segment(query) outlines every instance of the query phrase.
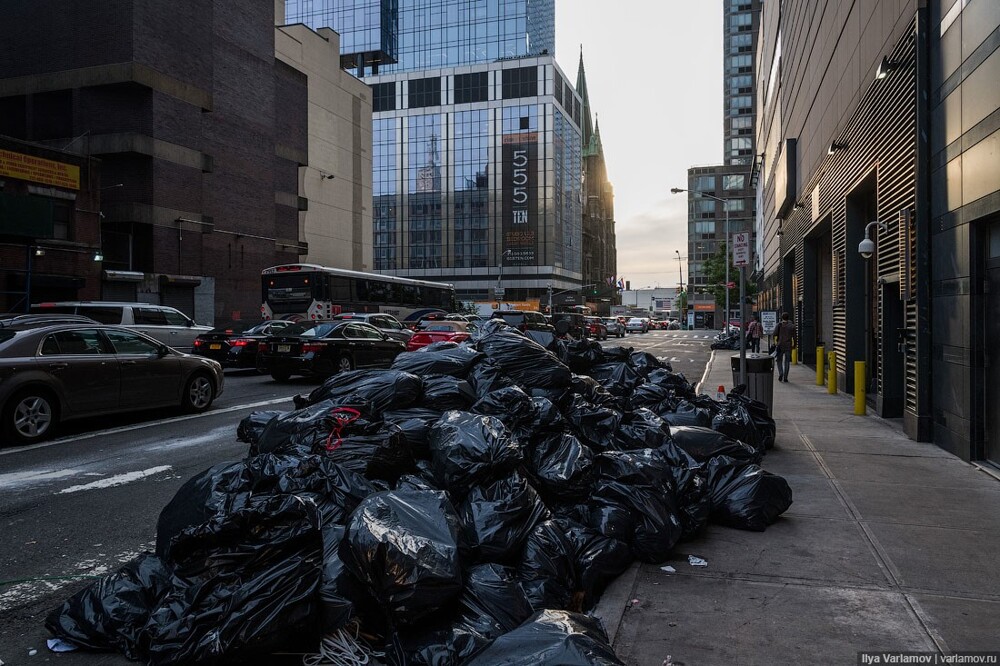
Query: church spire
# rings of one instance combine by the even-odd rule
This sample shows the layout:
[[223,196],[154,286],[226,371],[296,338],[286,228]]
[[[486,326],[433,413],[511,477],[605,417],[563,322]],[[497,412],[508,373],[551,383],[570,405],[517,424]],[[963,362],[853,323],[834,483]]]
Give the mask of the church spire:
[[590,143],[594,132],[588,91],[587,86],[585,69],[583,55],[583,47],[581,43],[576,89],[582,100],[581,128],[582,132],[582,145],[586,148]]

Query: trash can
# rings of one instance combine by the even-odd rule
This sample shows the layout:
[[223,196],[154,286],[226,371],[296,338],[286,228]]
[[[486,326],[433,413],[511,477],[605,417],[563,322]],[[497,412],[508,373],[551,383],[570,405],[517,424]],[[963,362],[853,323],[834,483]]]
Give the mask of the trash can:
[[[768,414],[772,415],[773,397],[773,379],[774,359],[770,354],[754,353],[746,353],[747,396],[767,405]],[[733,386],[739,385],[740,376],[740,355],[736,354],[731,357],[731,363],[733,374]]]

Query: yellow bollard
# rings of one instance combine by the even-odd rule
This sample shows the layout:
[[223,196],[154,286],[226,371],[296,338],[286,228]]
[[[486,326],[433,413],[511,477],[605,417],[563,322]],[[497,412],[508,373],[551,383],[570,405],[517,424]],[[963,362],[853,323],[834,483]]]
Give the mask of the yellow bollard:
[[836,351],[832,351],[828,353],[828,365],[827,388],[829,394],[836,394],[837,392],[836,357]]
[[824,383],[825,373],[825,346],[817,346],[816,351],[816,385],[821,387]]
[[855,361],[854,366],[854,415],[866,415],[865,371],[865,361]]
[[798,363],[798,350],[797,348],[793,348],[791,352],[791,362],[790,360],[791,365],[797,365]]

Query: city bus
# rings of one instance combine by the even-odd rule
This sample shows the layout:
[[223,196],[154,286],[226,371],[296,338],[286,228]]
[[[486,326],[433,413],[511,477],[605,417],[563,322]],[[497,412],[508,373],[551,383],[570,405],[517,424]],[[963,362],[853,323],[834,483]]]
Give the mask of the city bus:
[[262,302],[261,311],[263,319],[283,319],[293,321],[324,319],[346,312],[379,312],[389,314],[402,322],[415,322],[430,314],[452,312],[455,308],[455,291],[453,285],[321,266],[312,264],[287,264],[267,268],[262,271]]

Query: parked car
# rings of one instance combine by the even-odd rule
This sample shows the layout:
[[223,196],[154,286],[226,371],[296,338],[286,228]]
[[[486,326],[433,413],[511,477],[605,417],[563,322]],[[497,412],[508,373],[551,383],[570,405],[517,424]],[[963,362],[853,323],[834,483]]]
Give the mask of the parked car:
[[216,361],[179,352],[150,337],[129,329],[90,323],[63,323],[40,325],[16,325],[0,329],[0,442],[30,444],[52,436],[61,422],[104,414],[176,406],[195,412],[205,411],[224,390],[223,367]]
[[471,338],[470,332],[473,328],[472,323],[456,321],[430,321],[427,326],[415,333],[406,345],[407,351],[415,351],[435,342],[462,342]]
[[73,314],[85,316],[104,324],[121,326],[141,332],[173,348],[186,352],[192,350],[194,341],[198,335],[211,331],[213,327],[199,325],[186,315],[172,307],[142,303],[93,301],[69,301],[65,302],[49,302],[30,305],[31,312],[39,314]]
[[678,320],[674,319],[669,321],[667,328],[667,330],[682,330],[682,325]]
[[509,325],[518,329],[523,332],[531,330],[536,331],[554,332],[553,326],[548,323],[542,313],[535,311],[500,310],[493,312],[491,318],[498,319],[502,319]]
[[343,313],[333,317],[332,320],[350,320],[361,321],[370,324],[389,337],[405,343],[409,341],[413,334],[412,330],[406,327],[391,315],[380,313]]
[[585,324],[588,336],[600,340],[608,340],[608,331],[603,321],[597,317],[585,317]]
[[617,318],[612,317],[610,318],[604,318],[603,321],[609,335],[621,338],[625,337],[626,333],[625,324]]
[[[573,313],[557,312],[552,315],[552,324],[557,332],[579,339],[587,337],[588,333],[586,319],[584,315]],[[564,332],[560,331],[565,328]]]
[[629,319],[625,326],[628,333],[647,333],[649,329],[648,326],[648,320],[643,318],[634,317]]
[[294,323],[284,320],[269,320],[262,322],[234,322],[199,335],[194,341],[192,353],[216,360],[225,368],[257,368],[256,356],[259,345],[267,336],[277,334]]
[[64,323],[69,324],[75,323],[98,324],[99,322],[84,316],[68,314],[34,314],[12,313],[0,314],[0,328],[15,326],[39,326],[43,325]]
[[293,375],[309,375],[323,377],[358,368],[379,367],[388,368],[397,355],[405,350],[405,344],[387,336],[371,325],[358,321],[321,320],[313,322],[302,322],[269,337],[259,345],[258,360],[258,371],[270,373],[276,381],[285,381]]

